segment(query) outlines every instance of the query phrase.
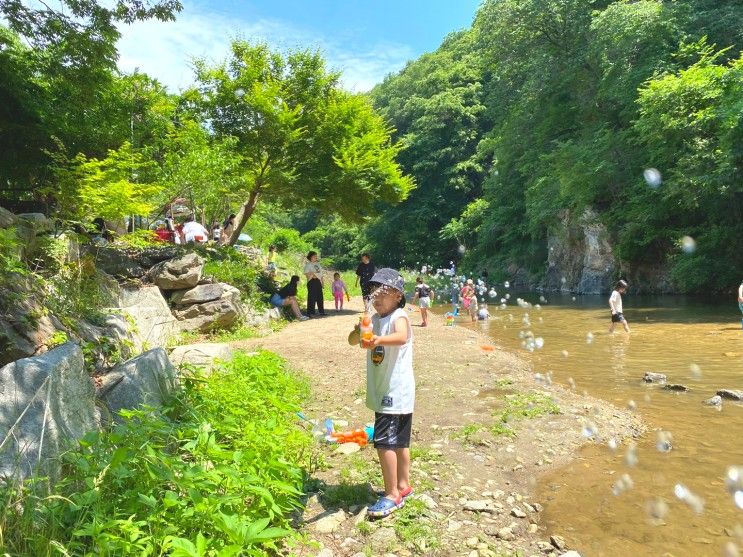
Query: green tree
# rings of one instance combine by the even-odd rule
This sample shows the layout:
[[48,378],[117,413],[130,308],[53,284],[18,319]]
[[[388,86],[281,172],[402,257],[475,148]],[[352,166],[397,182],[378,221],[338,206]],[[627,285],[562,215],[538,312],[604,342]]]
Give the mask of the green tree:
[[391,131],[361,96],[348,93],[339,88],[336,74],[327,71],[320,53],[305,51],[292,52],[284,56],[266,47],[236,40],[232,45],[232,56],[227,62],[211,67],[203,61],[197,62],[198,103],[217,138],[235,137],[237,151],[242,160],[242,182],[237,189],[243,196],[231,242],[235,240],[262,198],[289,207],[315,206],[324,211],[341,214],[349,219],[362,219],[370,213],[379,200],[394,202],[404,199],[413,187],[413,181],[403,174],[394,159],[400,148],[390,140]]

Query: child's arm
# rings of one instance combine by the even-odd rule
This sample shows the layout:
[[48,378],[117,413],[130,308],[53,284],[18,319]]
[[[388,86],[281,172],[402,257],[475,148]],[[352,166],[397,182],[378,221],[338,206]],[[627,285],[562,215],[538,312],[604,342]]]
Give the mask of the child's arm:
[[409,323],[407,318],[403,317],[399,317],[394,323],[394,332],[383,336],[374,336],[369,344],[372,346],[401,346],[407,343],[409,336]]
[[359,324],[355,325],[353,330],[349,333],[348,338],[348,343],[353,346],[359,345],[361,344],[360,329]]

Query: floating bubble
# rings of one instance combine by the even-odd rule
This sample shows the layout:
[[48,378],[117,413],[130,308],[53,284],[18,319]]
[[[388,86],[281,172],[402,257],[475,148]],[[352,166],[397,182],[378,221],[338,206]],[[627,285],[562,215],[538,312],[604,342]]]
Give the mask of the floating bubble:
[[497,292],[493,289],[492,289],[488,292],[490,298],[494,298],[497,297]]
[[458,247],[458,251],[460,254],[464,254],[466,250],[466,247],[463,245],[459,245]]
[[656,445],[657,451],[666,453],[672,451],[672,433],[663,431],[658,431],[657,436]]
[[674,493],[676,497],[691,507],[692,511],[696,514],[702,514],[704,511],[704,500],[689,490],[685,485],[679,483],[674,486]]
[[637,451],[636,443],[631,442],[628,447],[624,457],[625,462],[628,466],[632,467],[636,466],[638,462]]
[[740,553],[738,547],[734,542],[728,541],[725,545],[723,549],[723,557],[740,557]]
[[545,303],[547,302],[546,298],[542,295],[541,297],[540,295],[540,299],[539,297],[541,303]]
[[537,349],[541,349],[544,345],[544,340],[542,337],[538,337],[534,340]]
[[593,422],[589,421],[585,421],[583,425],[582,432],[583,436],[590,439],[596,438],[598,435],[598,430],[596,426]]
[[563,277],[561,277],[561,282],[563,285],[566,284],[566,279],[563,275]]
[[562,350],[561,353],[563,357],[567,358],[569,355],[568,351],[566,350]]
[[618,448],[618,443],[616,439],[617,438],[611,437],[613,438],[610,438],[607,444],[609,449],[613,452],[615,452]]
[[510,284],[509,281],[505,281],[504,283],[504,287],[506,288],[510,288]]
[[588,332],[586,336],[586,340],[587,344],[592,344],[594,340],[594,336],[592,332]]
[[576,388],[576,384],[575,380],[571,377],[569,377],[568,380],[568,382],[572,390],[575,390]]
[[662,498],[657,498],[649,501],[646,505],[646,510],[651,522],[657,525],[662,523],[668,512],[668,505]]
[[649,403],[651,402],[651,398],[650,394],[646,393],[644,396],[644,401],[645,403]]
[[691,376],[696,379],[700,379],[702,375],[702,373],[701,369],[699,365],[695,363],[691,363],[693,364],[690,364],[690,368]]
[[683,252],[687,254],[691,254],[695,252],[696,248],[696,241],[692,237],[688,236],[683,236],[680,241],[680,245]]
[[738,508],[743,509],[743,466],[731,466],[727,468],[726,479],[726,487],[731,495],[733,496],[734,502]]
[[627,407],[629,410],[634,412],[637,408],[637,405],[635,401],[633,400],[629,400],[627,406]]
[[242,98],[245,94],[245,93],[244,89],[240,88],[239,88],[235,90],[235,93],[234,93],[237,98]]
[[505,297],[506,300],[510,299],[511,295],[510,297],[510,294],[506,294]]
[[574,302],[576,301],[576,297],[574,295],[572,298],[573,303]]
[[643,176],[646,182],[649,186],[655,188],[661,185],[662,181],[662,176],[659,170],[652,168],[644,169]]
[[617,496],[626,491],[631,490],[634,486],[633,481],[629,475],[625,473],[616,481],[612,487],[612,491],[615,496]]

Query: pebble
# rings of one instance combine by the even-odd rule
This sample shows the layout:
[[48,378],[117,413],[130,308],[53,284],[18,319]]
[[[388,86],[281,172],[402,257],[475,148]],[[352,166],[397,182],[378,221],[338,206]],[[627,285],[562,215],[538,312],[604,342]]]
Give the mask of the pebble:
[[643,377],[643,381],[650,383],[665,383],[667,378],[666,374],[651,372],[645,372]]
[[561,554],[560,557],[581,557],[581,556],[578,552],[574,550],[571,550]]
[[528,533],[531,534],[536,534],[538,531],[538,525],[533,523],[529,525],[528,529]]
[[449,532],[454,532],[460,529],[461,529],[462,525],[460,522],[453,520],[449,520],[447,528],[448,533]]
[[439,506],[434,499],[430,496],[426,494],[418,495],[414,496],[414,498],[422,502],[427,509],[431,510],[435,509]]
[[477,500],[473,501],[466,501],[463,505],[463,509],[468,511],[475,512],[483,512],[494,513],[497,511],[494,507],[492,502],[488,500]]
[[690,390],[689,387],[681,384],[668,384],[663,387],[666,391],[667,390],[678,392],[687,392]]
[[546,553],[551,552],[552,552],[554,548],[551,543],[544,541],[537,541],[536,544],[538,548],[541,551]]
[[720,395],[716,395],[712,397],[703,401],[703,404],[709,406],[714,406],[718,407],[722,405],[722,398]]
[[342,522],[346,521],[346,513],[342,510],[341,510],[324,517],[315,522],[314,527],[318,533],[331,533],[338,529]]
[[479,543],[479,539],[476,537],[470,537],[465,542],[468,547],[473,548],[477,547]]
[[511,515],[517,518],[526,518],[526,516],[527,516],[525,512],[518,508],[513,508],[511,511]]
[[516,537],[511,528],[507,527],[502,527],[504,528],[499,529],[496,535],[498,538],[507,541],[512,541],[516,539]]
[[361,447],[358,443],[352,442],[339,444],[335,451],[335,452],[340,454],[349,455],[359,451]]
[[354,526],[358,526],[361,522],[365,520],[368,512],[368,508],[369,507],[365,506],[355,515],[353,522]]
[[556,535],[552,535],[551,537],[550,535],[550,541],[554,547],[560,550],[564,550],[566,547],[566,541],[560,536]]

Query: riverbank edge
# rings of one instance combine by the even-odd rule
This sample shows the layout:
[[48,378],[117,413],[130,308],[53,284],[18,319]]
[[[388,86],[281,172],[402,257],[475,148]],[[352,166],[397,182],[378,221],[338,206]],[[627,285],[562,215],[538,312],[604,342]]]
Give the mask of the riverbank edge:
[[[436,546],[424,550],[388,531],[395,528],[395,518],[358,527],[365,506],[328,498],[328,491],[354,480],[354,468],[361,468],[373,475],[375,463],[370,449],[355,457],[325,450],[328,469],[318,471],[313,478],[327,487],[309,495],[300,528],[312,542],[292,555],[315,555],[320,547],[326,556],[394,553],[403,557],[414,554],[485,556],[521,552],[527,555],[562,555],[560,532],[549,532],[542,526],[544,505],[536,501],[538,479],[576,460],[583,445],[615,439],[620,445],[640,436],[648,428],[639,417],[608,402],[551,382],[543,372],[540,376],[523,357],[494,343],[484,332],[461,326],[445,327],[442,317],[433,315],[428,329],[415,328],[415,364],[418,386],[413,445],[418,457],[412,464],[413,482],[431,486],[417,494],[428,506],[421,520],[430,522],[436,533]],[[357,319],[361,301],[354,299],[341,314],[300,324],[292,324],[271,336],[234,343],[234,348],[253,349],[259,347],[276,352],[310,379],[314,395],[306,413],[346,421],[353,427],[367,422],[373,417],[363,406],[364,366],[358,350],[340,341]],[[559,415],[537,409],[509,422],[516,436],[492,435],[503,402],[532,396],[536,402],[547,397],[559,406]],[[326,532],[325,517],[334,516],[338,524]],[[410,312],[412,323],[417,324],[417,314]]]

